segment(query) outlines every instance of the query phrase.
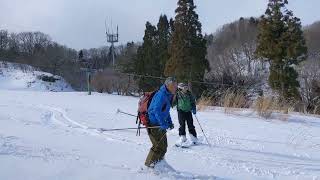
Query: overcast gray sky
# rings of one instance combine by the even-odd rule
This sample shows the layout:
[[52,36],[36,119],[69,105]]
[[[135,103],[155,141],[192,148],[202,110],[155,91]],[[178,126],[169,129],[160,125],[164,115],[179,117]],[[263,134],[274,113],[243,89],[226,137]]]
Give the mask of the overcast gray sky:
[[[170,17],[174,17],[174,11],[178,0],[0,0],[0,29],[7,29],[14,32],[29,31],[41,31],[50,35],[56,41],[60,43],[76,49],[98,47],[106,44],[104,19],[110,24],[112,18],[113,24],[119,24],[120,38],[121,43],[125,43],[129,41],[142,41],[146,21],[150,21],[154,24],[156,24],[160,14],[166,14]],[[224,24],[236,20],[241,17],[259,16],[264,13],[267,4],[267,0],[195,0],[196,5],[198,6],[197,10],[205,33],[211,33],[215,31]],[[293,10],[296,16],[301,17],[303,25],[310,24],[320,19],[319,9],[320,5],[320,0],[289,0],[290,5],[289,8]]]

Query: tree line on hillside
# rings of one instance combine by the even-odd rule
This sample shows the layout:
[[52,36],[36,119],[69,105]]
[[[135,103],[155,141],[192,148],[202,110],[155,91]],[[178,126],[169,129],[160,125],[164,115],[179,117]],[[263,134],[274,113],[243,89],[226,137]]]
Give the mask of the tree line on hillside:
[[[105,46],[98,48],[85,49],[78,51],[59,44],[53,41],[50,36],[41,32],[31,32],[11,33],[6,30],[0,30],[0,60],[4,60],[9,62],[13,62],[30,65],[43,71],[51,73],[55,75],[59,75],[65,78],[67,82],[69,82],[74,89],[79,90],[85,90],[87,85],[87,72],[89,68],[100,70],[109,67],[111,64],[111,55],[110,48]],[[121,58],[121,52],[126,47],[120,46],[116,48],[120,53],[115,53]]]
[[[201,81],[206,81],[210,82],[215,81],[220,78],[223,84],[237,84],[244,85],[245,81],[248,81],[248,77],[253,80],[266,68],[266,63],[269,67],[269,84],[271,88],[279,93],[286,99],[299,99],[297,73],[294,67],[305,60],[307,56],[307,48],[303,34],[300,19],[296,18],[291,11],[286,9],[287,1],[283,0],[270,1],[265,14],[257,19],[253,18],[247,19],[241,18],[238,22],[230,24],[215,35],[207,36],[202,36],[201,25],[198,15],[195,11],[196,7],[193,0],[179,0],[175,19],[169,21],[165,15],[160,16],[157,26],[153,26],[150,22],[146,22],[146,28],[142,46],[138,48],[137,54],[134,60],[134,67],[130,70],[137,74],[149,75],[158,77],[169,76],[175,76],[180,81],[188,82]],[[138,83],[140,88],[145,91],[156,89],[160,83],[158,80],[140,78]],[[197,95],[204,91],[195,91],[199,84],[192,88]],[[224,67],[217,70],[217,63]]]
[[[310,72],[306,69],[319,63],[319,46],[314,36],[319,36],[314,25],[303,30],[301,24],[300,19],[294,16],[293,12],[286,8],[288,1],[284,0],[269,1],[265,14],[259,18],[241,18],[237,21],[224,26],[214,34],[204,36],[201,32],[201,24],[195,11],[196,7],[192,0],[179,0],[175,19],[168,20],[165,15],[161,15],[157,26],[153,26],[150,22],[146,22],[146,27],[143,44],[137,49],[137,54],[132,56],[129,66],[129,72],[142,75],[159,77],[174,76],[181,82],[191,82],[193,91],[197,96],[214,94],[219,89],[224,92],[231,87],[236,90],[240,89],[246,94],[252,90],[261,95],[270,87],[284,102],[305,102],[310,110],[319,106],[319,77],[316,68]],[[156,90],[162,82],[158,79],[146,77],[137,77],[138,88],[144,91]],[[204,81],[206,85],[202,87],[198,81]],[[265,88],[265,84],[270,85]]]
[[158,89],[166,76],[175,76],[179,82],[188,82],[195,96],[214,97],[220,100],[226,99],[226,93],[240,94],[249,99],[257,95],[266,96],[271,92],[283,102],[292,103],[302,103],[306,111],[320,112],[320,23],[315,23],[306,27],[302,28],[300,19],[294,16],[293,12],[287,9],[288,0],[269,0],[265,14],[258,18],[243,18],[223,26],[213,34],[203,35],[202,28],[193,0],[178,0],[175,17],[170,19],[165,15],[161,15],[156,26],[147,21],[142,44],[133,42],[116,47],[116,67],[111,67],[112,61],[110,47],[84,49],[79,52],[53,42],[49,36],[39,32],[10,33],[4,30],[0,30],[0,57],[4,57],[17,62],[29,64],[40,68],[45,71],[63,76],[71,84],[83,90],[86,84],[86,72],[89,66],[96,71],[93,81],[94,88],[99,92],[115,92],[126,95],[135,95],[140,92],[150,91]]
[[59,44],[53,41],[50,36],[41,32],[31,32],[11,33],[6,30],[0,30],[0,56],[1,60],[5,60],[11,62],[26,64],[33,66],[43,71],[51,73],[55,75],[59,75],[63,77],[71,84],[74,89],[83,89],[82,85],[85,80],[85,74],[80,71],[80,67],[77,61],[77,51],[75,50]]

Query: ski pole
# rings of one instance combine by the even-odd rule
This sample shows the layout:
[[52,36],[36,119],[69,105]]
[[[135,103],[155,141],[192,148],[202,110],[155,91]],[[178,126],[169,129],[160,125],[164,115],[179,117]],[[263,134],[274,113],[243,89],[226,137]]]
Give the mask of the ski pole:
[[[130,130],[136,130],[139,128],[126,128],[112,129],[107,129],[101,128],[97,130],[100,130],[98,131],[104,132],[115,131]],[[160,128],[160,126],[157,126],[153,127],[140,127],[140,129],[155,129]]]
[[118,108],[117,113],[119,113],[124,114],[129,116],[136,117],[138,116],[136,115],[135,115],[122,111],[119,109]]
[[204,132],[204,131],[196,115],[194,115],[197,121],[204,136],[210,148],[211,146],[211,144],[210,144],[206,135]]

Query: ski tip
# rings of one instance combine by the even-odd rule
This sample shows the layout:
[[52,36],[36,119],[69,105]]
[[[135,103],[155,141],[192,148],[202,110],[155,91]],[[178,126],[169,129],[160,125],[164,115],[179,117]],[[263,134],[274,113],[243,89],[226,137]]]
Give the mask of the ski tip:
[[176,147],[181,148],[189,148],[191,146],[185,145],[183,145],[175,144]]

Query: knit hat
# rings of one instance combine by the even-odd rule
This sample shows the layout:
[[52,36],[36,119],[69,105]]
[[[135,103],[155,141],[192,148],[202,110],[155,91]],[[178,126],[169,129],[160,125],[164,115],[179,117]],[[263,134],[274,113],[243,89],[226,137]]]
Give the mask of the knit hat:
[[167,85],[174,83],[176,83],[176,79],[173,77],[169,77],[166,79],[164,84]]

